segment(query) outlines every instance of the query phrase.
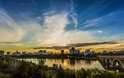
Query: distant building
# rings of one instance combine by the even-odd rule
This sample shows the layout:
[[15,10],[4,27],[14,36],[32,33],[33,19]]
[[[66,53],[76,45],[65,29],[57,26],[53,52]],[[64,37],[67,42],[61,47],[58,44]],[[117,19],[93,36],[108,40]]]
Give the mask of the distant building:
[[76,54],[80,54],[80,50],[76,50]]
[[75,54],[75,48],[73,47],[71,47],[69,51],[71,55],[72,54]]
[[27,53],[26,52],[22,52],[22,55],[26,55]]
[[20,51],[19,53],[18,51],[18,49],[15,53],[17,55],[21,55]]
[[0,56],[3,56],[4,55],[4,51],[0,51]]
[[8,52],[5,54],[9,55],[12,53]]
[[73,47],[71,47],[69,51],[70,51],[70,54],[80,54],[80,50],[77,50]]
[[61,54],[64,54],[64,50],[61,50]]
[[45,51],[47,50],[39,50],[38,54],[44,55],[48,55],[49,54]]
[[17,51],[13,53],[11,54],[13,55],[21,55],[21,53]]
[[84,54],[85,55],[92,55],[94,53],[89,50],[91,49],[89,49],[85,51]]
[[15,51],[13,54],[12,52],[12,55],[16,55]]

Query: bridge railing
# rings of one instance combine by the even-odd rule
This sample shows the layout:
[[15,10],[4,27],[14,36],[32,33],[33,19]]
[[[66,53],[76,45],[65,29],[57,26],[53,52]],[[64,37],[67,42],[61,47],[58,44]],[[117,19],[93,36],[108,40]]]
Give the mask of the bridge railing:
[[124,58],[124,55],[100,55],[97,57],[102,58]]

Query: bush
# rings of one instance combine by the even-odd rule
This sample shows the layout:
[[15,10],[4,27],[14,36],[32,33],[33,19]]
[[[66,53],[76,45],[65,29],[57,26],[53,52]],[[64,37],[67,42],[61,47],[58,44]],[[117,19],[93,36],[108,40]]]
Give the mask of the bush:
[[9,74],[0,73],[0,78],[11,78],[13,77]]

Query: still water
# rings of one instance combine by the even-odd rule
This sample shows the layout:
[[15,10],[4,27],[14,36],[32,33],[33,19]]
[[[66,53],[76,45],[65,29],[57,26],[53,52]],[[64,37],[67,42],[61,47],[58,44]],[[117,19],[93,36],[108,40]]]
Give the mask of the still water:
[[43,60],[45,64],[46,65],[50,67],[54,66],[53,65],[53,64],[57,64],[59,66],[60,65],[65,69],[70,68],[68,69],[73,69],[77,70],[82,68],[87,69],[95,69],[104,70],[104,69],[98,60],[85,60],[79,59],[81,60],[71,59],[41,59],[29,58],[27,59],[20,59],[18,60],[23,60],[28,62],[32,62],[38,64],[39,64],[40,60]]

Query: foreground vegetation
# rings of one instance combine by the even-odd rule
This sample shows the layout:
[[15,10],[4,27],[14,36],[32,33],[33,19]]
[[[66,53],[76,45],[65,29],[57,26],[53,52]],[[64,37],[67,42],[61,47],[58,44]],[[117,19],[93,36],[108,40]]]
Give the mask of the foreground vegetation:
[[44,66],[44,61],[41,60],[38,65],[35,64],[30,62],[20,61],[16,60],[15,58],[5,57],[1,57],[0,60],[0,78],[124,78],[124,73],[117,73],[114,71],[108,71],[93,69],[95,70],[86,70],[82,69],[78,70],[64,69],[60,66],[54,64],[53,67],[49,67],[45,65]]

